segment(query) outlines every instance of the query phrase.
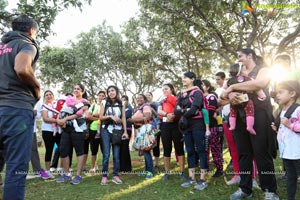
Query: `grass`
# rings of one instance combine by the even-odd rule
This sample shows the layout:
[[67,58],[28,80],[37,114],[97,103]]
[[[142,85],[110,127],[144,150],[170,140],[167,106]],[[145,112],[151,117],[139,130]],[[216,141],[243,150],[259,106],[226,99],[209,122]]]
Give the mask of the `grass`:
[[[180,186],[181,182],[176,174],[172,175],[168,181],[162,181],[163,173],[158,172],[151,180],[145,180],[145,178],[136,174],[121,174],[120,177],[123,181],[123,185],[116,185],[109,180],[109,185],[105,186],[100,185],[101,175],[87,176],[83,176],[83,182],[78,185],[72,185],[68,182],[59,184],[52,180],[31,179],[27,180],[26,189],[26,199],[33,200],[80,200],[84,199],[95,200],[105,199],[112,200],[118,199],[143,200],[171,199],[178,200],[194,200],[198,199],[209,200],[221,200],[229,199],[229,195],[237,190],[237,185],[231,186],[227,186],[223,178],[211,178],[211,174],[208,175],[208,187],[203,191],[198,191],[191,188],[184,189]],[[144,162],[143,157],[139,157],[136,151],[131,152],[133,164],[133,170],[136,172],[144,170]],[[278,192],[281,199],[286,199],[285,182],[281,181],[278,181]],[[263,192],[256,188],[255,187],[252,200],[259,200],[264,199]],[[175,162],[175,159],[172,159],[171,167],[173,172],[179,171],[179,169]],[[230,158],[227,150],[224,151],[225,167],[226,167]],[[275,159],[276,171],[280,171],[281,159]],[[226,176],[228,179],[233,176],[229,173],[233,170],[228,167]],[[44,158],[44,148],[40,148],[41,162]],[[72,168],[75,169],[76,163],[75,164],[76,159],[74,155]],[[300,199],[300,189],[298,185],[298,193],[296,199]],[[163,170],[163,162],[161,158],[160,165],[160,169]],[[112,172],[112,165],[110,161],[110,172]],[[98,163],[101,169],[100,163],[102,155]],[[211,165],[211,169],[213,169],[213,165]]]

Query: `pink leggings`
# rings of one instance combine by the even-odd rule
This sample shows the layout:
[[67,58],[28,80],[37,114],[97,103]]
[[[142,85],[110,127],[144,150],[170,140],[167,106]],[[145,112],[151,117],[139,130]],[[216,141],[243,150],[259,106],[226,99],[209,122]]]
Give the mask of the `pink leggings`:
[[[223,126],[224,132],[228,145],[230,151],[233,164],[234,173],[235,175],[239,175],[239,170],[240,172],[238,161],[238,154],[236,145],[235,145],[233,136],[232,131],[228,129],[228,125],[227,122],[223,122]],[[257,176],[257,167],[255,157],[253,160],[253,165],[252,178],[256,178]]]

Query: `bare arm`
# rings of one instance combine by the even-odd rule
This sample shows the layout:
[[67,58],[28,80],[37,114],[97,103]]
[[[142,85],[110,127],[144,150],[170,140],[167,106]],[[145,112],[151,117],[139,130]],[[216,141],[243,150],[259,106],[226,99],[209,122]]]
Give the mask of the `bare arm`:
[[48,111],[44,110],[42,112],[42,118],[44,122],[49,123],[56,123],[57,121],[57,120],[53,118],[49,118],[48,115]]
[[266,68],[262,68],[258,73],[257,77],[253,80],[231,85],[224,93],[226,94],[224,95],[228,95],[228,93],[239,90],[242,91],[255,91],[266,88],[268,85],[270,81],[271,76],[270,78],[269,70]]
[[22,82],[30,87],[34,93],[34,95],[36,98],[40,98],[40,85],[34,75],[34,73],[32,67],[32,58],[30,54],[22,52],[21,52],[19,53],[18,53],[15,59],[15,64],[14,69],[17,75]]

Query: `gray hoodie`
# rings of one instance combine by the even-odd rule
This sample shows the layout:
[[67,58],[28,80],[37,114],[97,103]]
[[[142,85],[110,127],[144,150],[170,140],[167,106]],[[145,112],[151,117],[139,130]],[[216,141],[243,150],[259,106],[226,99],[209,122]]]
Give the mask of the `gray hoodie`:
[[28,34],[21,32],[16,31],[12,31],[7,33],[2,37],[0,47],[0,106],[8,106],[18,108],[28,109],[33,110],[33,108],[38,99],[34,95],[33,89],[28,87],[28,85],[20,80],[17,75],[14,69],[16,55],[21,52],[29,53],[32,57],[33,62],[32,65],[34,65],[39,57],[39,53],[38,46],[33,38],[31,38]]

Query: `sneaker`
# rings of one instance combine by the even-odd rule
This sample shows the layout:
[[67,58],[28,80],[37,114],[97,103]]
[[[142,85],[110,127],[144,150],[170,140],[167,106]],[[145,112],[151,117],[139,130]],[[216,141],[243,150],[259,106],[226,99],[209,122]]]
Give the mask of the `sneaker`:
[[252,196],[252,194],[248,194],[242,191],[240,187],[236,192],[231,195],[230,196],[230,200],[239,200],[243,198],[251,198]]
[[195,185],[194,188],[194,189],[199,190],[204,190],[208,185],[206,181],[200,180],[200,182]]
[[80,175],[76,175],[74,179],[71,181],[70,182],[72,185],[76,185],[82,182],[82,177]]
[[60,167],[56,169],[56,173],[58,174],[62,174],[64,171],[64,169]]
[[123,183],[121,179],[120,180],[119,176],[115,176],[112,178],[112,182],[114,182],[116,184],[122,184]]
[[182,187],[187,188],[191,186],[196,184],[196,180],[194,180],[191,178],[189,178],[189,180],[181,184]]
[[211,177],[215,178],[223,176],[224,174],[222,170],[217,170],[213,176]]
[[57,170],[53,167],[51,167],[50,170],[51,173],[53,173]]
[[279,200],[279,196],[275,193],[271,192],[268,192],[268,190],[266,190],[265,195],[265,200]]
[[165,181],[169,180],[170,176],[170,174],[166,173],[165,175],[164,173],[163,180],[164,181]]
[[[34,177],[31,178],[41,178],[41,176],[40,172],[36,172],[38,173],[34,173]],[[29,176],[28,174],[27,177]]]
[[260,188],[259,185],[255,179],[252,179],[252,187],[255,188]]
[[46,171],[46,172],[50,178],[50,179],[54,179],[55,177],[50,171]]
[[40,173],[40,177],[45,180],[50,179],[50,177],[47,172],[43,169],[41,169],[39,173]]
[[108,185],[107,182],[107,177],[102,177],[101,181],[101,185]]
[[179,174],[179,179],[182,181],[186,180],[184,173],[183,172]]
[[150,179],[153,178],[153,173],[148,171],[147,173],[146,171],[146,179]]
[[226,182],[227,185],[230,185],[239,184],[241,179],[239,175],[235,175],[231,180]]
[[57,183],[61,183],[66,181],[70,181],[71,180],[71,176],[69,176],[65,174],[62,175],[57,179],[56,180]]

